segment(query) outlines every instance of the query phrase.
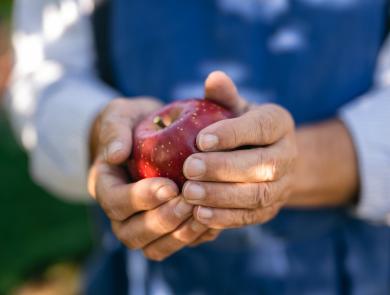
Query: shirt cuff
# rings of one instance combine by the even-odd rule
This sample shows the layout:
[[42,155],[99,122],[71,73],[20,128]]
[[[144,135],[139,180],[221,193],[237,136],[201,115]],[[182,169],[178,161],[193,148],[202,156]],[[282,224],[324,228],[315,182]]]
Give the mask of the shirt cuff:
[[339,116],[349,130],[355,145],[358,161],[360,180],[360,194],[357,206],[353,209],[353,213],[359,218],[376,223],[385,223],[390,224],[390,140],[388,132],[390,124],[390,88],[386,88],[369,94],[355,101],[341,109]]
[[89,148],[90,128],[94,119],[103,107],[112,99],[119,95],[98,81],[91,81],[91,79],[69,79],[48,88],[42,93],[41,104],[36,115],[37,135],[37,144],[31,151],[31,163],[30,167],[34,180],[57,195],[69,201],[86,201],[90,199],[87,192],[87,180],[89,164]]

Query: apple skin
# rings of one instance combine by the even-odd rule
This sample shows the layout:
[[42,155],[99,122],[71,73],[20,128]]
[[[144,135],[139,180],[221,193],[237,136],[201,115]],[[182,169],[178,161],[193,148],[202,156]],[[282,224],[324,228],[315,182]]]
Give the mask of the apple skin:
[[[191,154],[199,152],[196,146],[196,138],[199,132],[206,127],[211,124],[221,120],[233,117],[233,113],[219,105],[204,99],[188,99],[174,102],[151,114],[138,124],[133,133],[133,145],[132,156],[129,162],[129,170],[133,180],[139,180],[144,178],[161,177],[168,178],[174,181],[178,186],[181,189],[186,179],[183,174],[183,166],[184,162]],[[156,122],[160,120],[161,126]]]

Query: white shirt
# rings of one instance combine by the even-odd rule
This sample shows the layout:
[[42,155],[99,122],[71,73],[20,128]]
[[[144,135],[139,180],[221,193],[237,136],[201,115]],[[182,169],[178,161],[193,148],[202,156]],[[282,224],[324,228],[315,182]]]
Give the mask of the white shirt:
[[[95,0],[17,0],[15,3],[13,44],[15,49],[15,65],[7,103],[13,126],[22,144],[29,151],[31,174],[36,182],[58,195],[74,201],[88,200],[86,187],[88,164],[88,142],[91,123],[101,109],[118,94],[99,80],[94,64],[95,56],[90,17],[95,5]],[[370,221],[390,223],[390,39],[385,46],[379,59],[375,86],[370,92],[340,110],[340,117],[348,128],[353,138],[358,156],[361,186],[360,201],[356,210],[357,215]]]

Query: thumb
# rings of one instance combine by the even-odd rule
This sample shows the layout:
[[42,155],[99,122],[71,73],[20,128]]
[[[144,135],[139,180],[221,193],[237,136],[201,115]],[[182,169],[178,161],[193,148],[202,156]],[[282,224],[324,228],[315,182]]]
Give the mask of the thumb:
[[213,71],[208,77],[205,82],[205,98],[209,100],[213,101],[231,110],[236,114],[240,114],[246,111],[249,105],[247,101],[240,96],[236,87],[234,83],[228,75],[221,71]]
[[145,97],[137,97],[130,100],[128,99],[115,99],[110,102],[103,111],[100,120],[98,130],[98,153],[100,157],[110,164],[117,165],[125,162],[128,158],[131,152],[132,146],[132,130],[139,121],[153,111],[162,106],[156,99]]

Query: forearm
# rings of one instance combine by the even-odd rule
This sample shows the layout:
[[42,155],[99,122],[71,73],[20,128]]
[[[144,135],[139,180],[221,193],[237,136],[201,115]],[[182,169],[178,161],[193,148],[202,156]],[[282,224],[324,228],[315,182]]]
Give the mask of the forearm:
[[[60,9],[63,0],[54,5],[44,0],[28,1],[21,0],[15,2],[14,31],[13,43],[15,50],[13,73],[6,102],[13,128],[21,142],[28,152],[31,175],[35,181],[56,194],[69,200],[79,201],[88,199],[86,185],[89,152],[87,148],[88,134],[92,121],[96,115],[117,93],[100,81],[95,70],[95,53],[93,45],[92,30],[89,18],[91,11],[79,1],[75,5],[78,17],[70,24],[66,24],[59,19],[58,26],[64,30],[55,40],[41,25],[51,14],[45,12],[49,7],[53,14],[56,9]],[[31,36],[40,36],[40,38],[31,38]],[[40,48],[32,51],[31,48]]]
[[358,168],[355,149],[351,137],[342,122],[336,119],[316,124],[302,127],[297,129],[297,139],[299,154],[296,168],[294,189],[291,197],[288,206],[299,207],[322,207],[344,205],[353,202],[358,190],[359,185]]

